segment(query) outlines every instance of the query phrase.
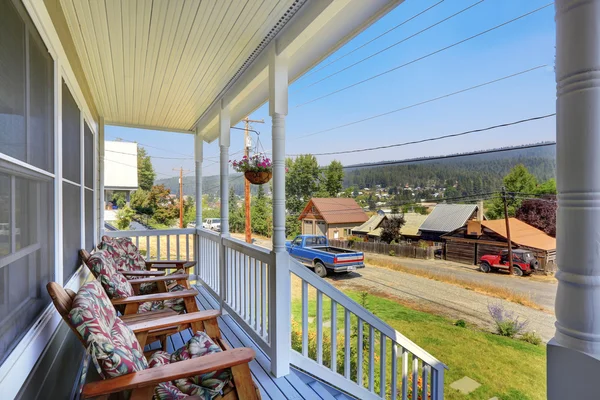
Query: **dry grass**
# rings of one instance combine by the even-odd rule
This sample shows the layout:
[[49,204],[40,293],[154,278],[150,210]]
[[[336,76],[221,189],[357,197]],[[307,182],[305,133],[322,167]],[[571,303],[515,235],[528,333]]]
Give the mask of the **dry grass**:
[[[160,260],[165,260],[169,259],[174,260],[178,258],[186,260],[184,259],[194,260],[194,235],[191,234],[187,235],[183,234],[181,235],[177,235],[161,236],[160,239]],[[148,246],[145,237],[139,237],[139,244],[138,244],[135,237],[131,238],[133,242],[139,249],[143,256],[147,259],[157,259],[158,249],[158,241],[156,236],[150,236]],[[189,239],[189,254],[186,245],[186,235]],[[177,243],[179,240],[179,257],[177,257]],[[148,247],[150,251],[150,255],[148,256]]]
[[462,279],[450,274],[446,274],[432,271],[405,267],[399,264],[365,257],[365,262],[369,264],[418,276],[450,284],[490,296],[498,298],[525,306],[538,310],[547,311],[546,309],[533,301],[530,296],[518,293],[508,288]]

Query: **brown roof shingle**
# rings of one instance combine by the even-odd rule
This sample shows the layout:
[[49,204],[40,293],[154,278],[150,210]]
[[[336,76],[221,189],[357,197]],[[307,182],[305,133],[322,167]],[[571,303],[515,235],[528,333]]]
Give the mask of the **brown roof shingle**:
[[311,210],[313,205],[316,209],[315,215],[318,219],[319,216],[329,224],[362,223],[370,219],[353,198],[312,198],[305,207],[299,218],[301,220],[308,216],[313,214]]
[[[556,239],[548,235],[544,232],[530,225],[515,218],[509,218],[511,237],[511,242],[521,246],[544,250],[556,250]],[[506,226],[504,218],[499,220],[492,220],[482,221],[482,225],[487,228],[506,238]]]

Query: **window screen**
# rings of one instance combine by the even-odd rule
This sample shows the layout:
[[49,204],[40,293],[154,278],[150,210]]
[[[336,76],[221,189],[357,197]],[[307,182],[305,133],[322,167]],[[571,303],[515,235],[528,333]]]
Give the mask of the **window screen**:
[[79,267],[79,257],[78,252],[81,248],[81,216],[80,187],[63,181],[63,277],[65,284]]
[[0,168],[0,363],[2,363],[50,301],[45,288],[46,284],[54,279],[54,219],[53,188],[52,181],[44,177],[15,175]]
[[63,178],[76,183],[81,183],[81,150],[80,111],[67,85],[63,81],[62,90],[62,146]]
[[93,214],[94,210],[94,195],[93,190],[85,189],[85,246],[86,250],[91,251],[94,246],[94,218]]

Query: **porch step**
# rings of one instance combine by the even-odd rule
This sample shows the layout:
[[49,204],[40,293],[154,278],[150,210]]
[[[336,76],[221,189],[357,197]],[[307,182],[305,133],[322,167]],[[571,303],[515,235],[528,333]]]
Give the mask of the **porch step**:
[[296,378],[303,382],[305,386],[310,393],[303,395],[308,399],[337,400],[353,400],[354,398],[344,393],[322,381],[317,380],[313,376],[295,368],[292,368],[290,375],[295,375]]
[[351,398],[342,393],[340,393],[336,395],[333,397],[337,400],[352,400]]
[[309,387],[315,391],[315,392],[321,399],[326,400],[336,400],[336,398],[319,382],[315,380],[309,383],[308,384]]

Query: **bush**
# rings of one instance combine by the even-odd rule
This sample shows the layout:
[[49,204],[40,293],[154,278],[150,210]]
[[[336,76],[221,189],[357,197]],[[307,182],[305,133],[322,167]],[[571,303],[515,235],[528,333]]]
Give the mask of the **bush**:
[[505,309],[501,304],[488,304],[488,310],[496,325],[496,333],[502,336],[514,338],[517,335],[524,331],[527,325],[527,321],[520,321],[518,316],[514,316],[514,313]]
[[458,319],[454,324],[455,326],[465,328],[467,327],[467,324],[465,320],[461,319]]
[[347,238],[348,244],[348,246],[352,248],[354,245],[354,243],[363,242],[365,241],[361,238],[353,235]]
[[389,252],[389,256],[395,256],[395,251],[394,250],[390,250]]
[[135,214],[135,213],[132,209],[128,207],[125,207],[117,211],[116,216],[117,220],[116,223],[116,227],[120,230],[126,230],[128,229]]
[[523,333],[520,339],[526,342],[537,346],[541,344],[542,343],[542,339],[541,338],[535,331],[530,331],[532,332],[527,332]]

